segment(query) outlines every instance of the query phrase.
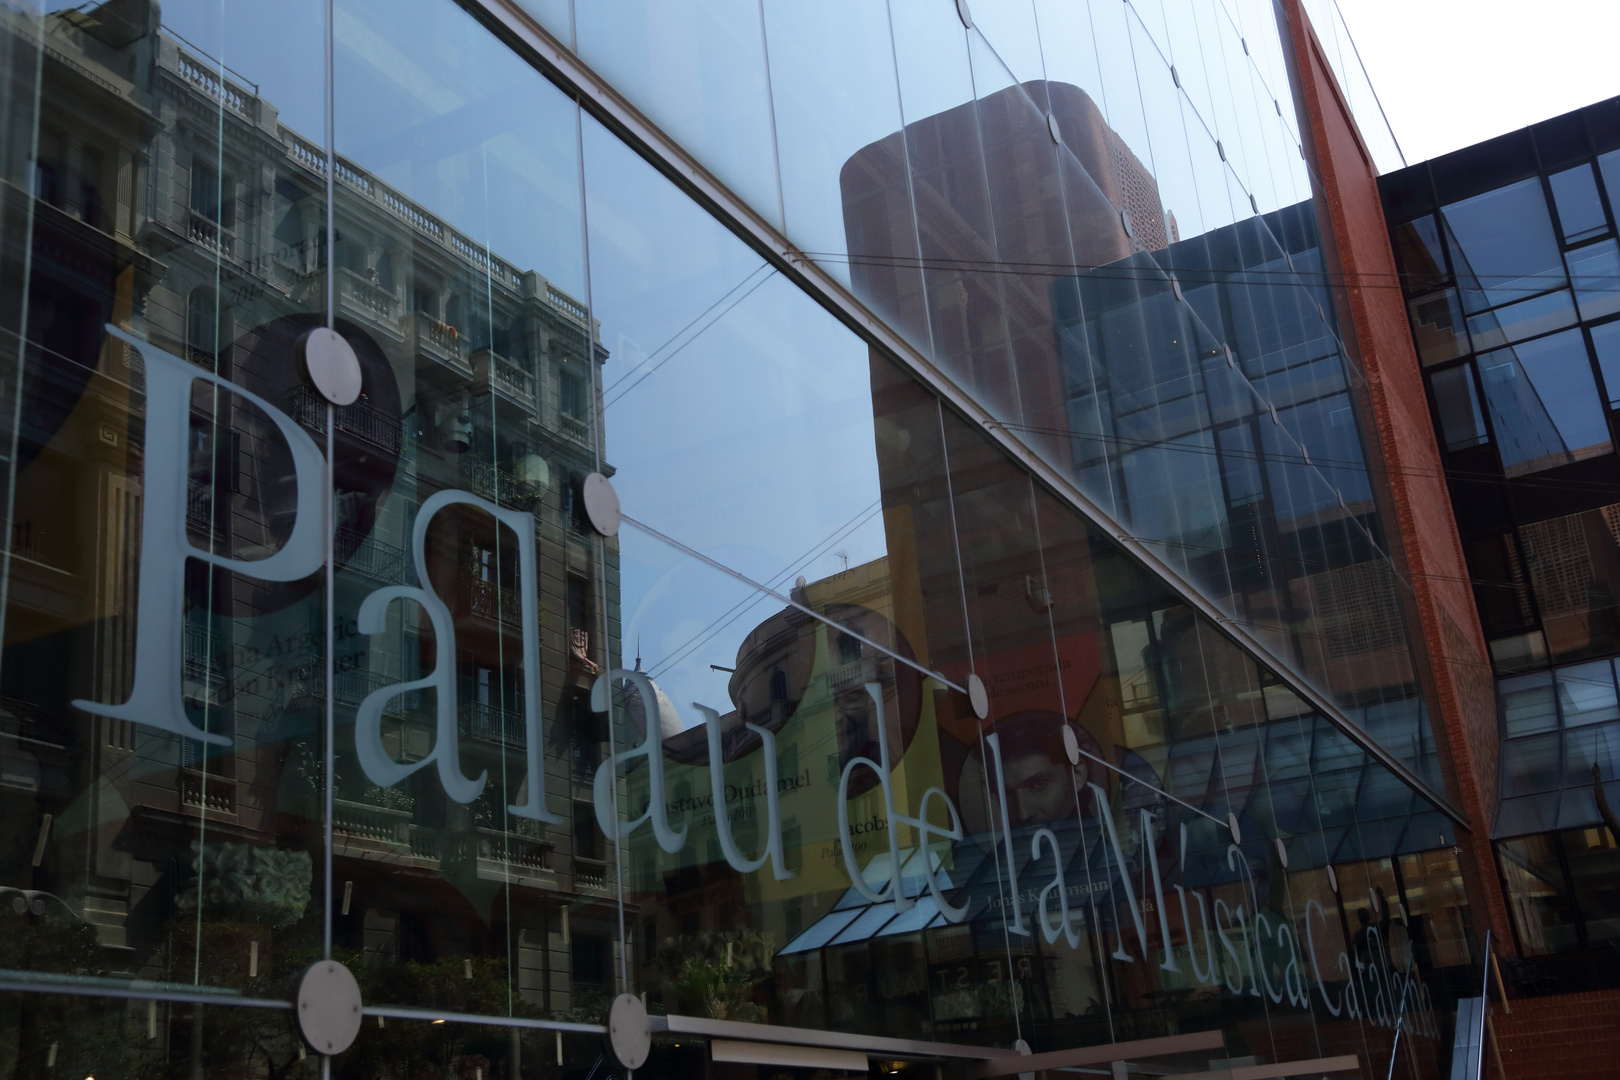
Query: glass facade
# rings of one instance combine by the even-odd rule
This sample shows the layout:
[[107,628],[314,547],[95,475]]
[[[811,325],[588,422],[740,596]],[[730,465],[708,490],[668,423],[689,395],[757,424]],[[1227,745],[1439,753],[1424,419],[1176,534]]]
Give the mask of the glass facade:
[[[903,1074],[944,1058],[1193,1038],[1128,1053],[1184,1072],[1353,1055],[1368,1074],[1438,1075],[1449,1059],[1453,1001],[1478,981],[1478,950],[1408,590],[1389,542],[1376,441],[1363,438],[1362,375],[1341,341],[1278,20],[1265,0],[748,3],[108,0],[1,6],[0,420],[7,527],[0,580],[0,1076],[315,1076],[323,1066],[297,1035],[294,981],[321,957],[348,965],[364,1002],[360,1038],[328,1063],[334,1076],[600,1077],[605,1008],[619,994],[642,1001],[659,1033],[643,1075],[691,1075],[753,1043],[842,1046]],[[1519,447],[1526,471],[1613,455],[1593,396]],[[337,406],[306,377],[305,346],[328,326],[355,352],[360,395]],[[1550,187],[1584,251],[1611,242],[1593,174]],[[1549,321],[1470,278],[1455,303],[1505,336]],[[1485,382],[1466,417],[1485,440],[1531,399]],[[1574,376],[1502,336],[1514,385]],[[1585,314],[1604,288],[1596,253],[1558,287]],[[602,477],[624,511],[618,530],[598,531]],[[691,157],[664,157],[610,97]],[[755,228],[780,237],[795,257],[762,250]]]
[[[1620,102],[1611,101],[1383,178],[1381,186],[1412,326],[1477,606],[1496,675],[1501,737],[1501,802],[1494,825],[1499,866],[1522,953],[1559,967],[1565,988],[1620,985],[1620,970],[1609,947],[1620,912],[1620,850],[1606,801],[1620,798],[1620,719],[1611,659],[1620,652],[1620,472],[1614,450],[1615,411],[1620,399],[1620,255],[1613,216],[1620,193]],[[1555,989],[1551,975],[1534,988]]]

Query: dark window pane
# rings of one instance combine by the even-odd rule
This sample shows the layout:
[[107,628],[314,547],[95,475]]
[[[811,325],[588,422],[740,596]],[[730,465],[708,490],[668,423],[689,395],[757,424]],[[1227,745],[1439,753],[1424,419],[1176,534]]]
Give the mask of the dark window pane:
[[1446,451],[1453,451],[1481,444],[1487,440],[1483,418],[1471,375],[1470,365],[1466,364],[1435,373],[1430,380],[1441,427],[1441,441]]
[[1512,637],[1491,641],[1489,645],[1493,666],[1498,673],[1508,673],[1531,670],[1543,667],[1547,664],[1547,653],[1545,639],[1541,631],[1537,630]]
[[1395,227],[1396,254],[1404,288],[1408,293],[1428,291],[1441,283],[1446,277],[1445,261],[1437,223],[1433,215],[1427,215],[1416,220]]
[[592,803],[574,803],[573,814],[573,830],[574,854],[576,858],[591,859],[599,858],[598,842],[599,832]]
[[1442,208],[1450,236],[1453,264],[1468,312],[1511,302],[1555,286],[1564,280],[1562,260],[1539,180],[1533,178]]
[[1598,160],[1599,169],[1612,207],[1620,198],[1620,149],[1600,156]]
[[1524,570],[1511,532],[1472,541],[1467,546],[1467,558],[1482,626],[1488,638],[1522,629],[1534,622]]
[[1552,680],[1548,672],[1501,680],[1498,684],[1498,695],[1503,718],[1503,734],[1506,739],[1556,730],[1558,721]]
[[1607,828],[1598,827],[1566,831],[1561,837],[1574,887],[1574,896],[1584,922],[1589,945],[1595,945],[1620,940],[1620,847]]
[[1529,956],[1573,950],[1580,947],[1575,912],[1557,854],[1555,837],[1545,834],[1501,842],[1497,849],[1523,951]]
[[607,944],[603,939],[593,936],[575,935],[571,943],[572,979],[577,986],[604,987],[607,970]]
[[1503,742],[1501,787],[1503,798],[1557,789],[1560,785],[1560,760],[1561,733],[1554,731]]
[[[1620,505],[1522,525],[1519,532],[1531,585],[1553,662],[1612,653],[1620,643],[1615,612],[1616,595],[1620,590],[1620,552],[1608,521],[1619,520]],[[1572,688],[1565,695],[1566,709],[1576,698],[1590,701],[1591,693]]]
[[1582,317],[1591,320],[1620,311],[1620,249],[1614,240],[1610,239],[1577,250],[1568,254],[1570,275],[1573,282]]
[[1477,359],[1503,468],[1508,476],[1525,475],[1608,452],[1611,448],[1606,420],[1598,400],[1584,340],[1578,331],[1570,331],[1485,355]]
[[1562,668],[1557,673],[1558,694],[1561,715],[1565,727],[1576,727],[1620,719],[1620,708],[1617,708],[1612,669],[1608,659],[1595,662]]
[[1620,723],[1610,722],[1604,724],[1575,728],[1564,733],[1563,785],[1566,790],[1566,801],[1580,800],[1579,804],[1573,804],[1564,812],[1565,824],[1594,820],[1595,808],[1591,791],[1592,766],[1597,766],[1604,777],[1614,777],[1620,762]]
[[1559,290],[1505,306],[1468,319],[1468,330],[1476,350],[1489,349],[1558,329],[1576,322],[1575,308],[1569,290]]
[[1550,181],[1560,225],[1566,242],[1572,243],[1601,234],[1608,228],[1593,172],[1590,164],[1583,164],[1550,176]]
[[1620,320],[1592,328],[1591,333],[1592,341],[1604,382],[1607,388],[1610,407],[1620,406]]
[[586,579],[570,575],[567,580],[567,593],[566,598],[569,627],[577,629],[590,629],[589,610],[589,584]]
[[1410,319],[1420,360],[1425,366],[1449,360],[1470,351],[1459,298],[1455,288],[1414,298],[1408,302]]

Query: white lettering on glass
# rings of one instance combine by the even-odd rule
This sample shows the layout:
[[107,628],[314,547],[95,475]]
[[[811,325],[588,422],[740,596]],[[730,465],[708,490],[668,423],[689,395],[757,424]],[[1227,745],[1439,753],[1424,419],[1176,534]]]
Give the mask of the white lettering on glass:
[[[313,439],[290,417],[259,396],[109,325],[108,332],[137,350],[145,362],[144,474],[134,677],[128,699],[118,706],[78,699],[71,704],[86,712],[148,726],[207,743],[230,745],[230,737],[200,729],[186,716],[181,687],[184,566],[188,558],[267,582],[297,581],[316,573],[324,563],[327,516],[321,488],[325,462]],[[237,559],[195,547],[188,538],[186,504],[191,387],[199,379],[240,397],[265,412],[287,442],[292,458],[297,492],[294,526],[281,549],[261,559]]]
[[[923,791],[915,818],[901,814],[895,809],[889,750],[880,683],[865,683],[866,692],[874,703],[879,746],[879,762],[857,756],[845,766],[840,776],[836,805],[844,864],[853,886],[862,896],[874,903],[893,900],[899,913],[910,909],[915,901],[905,895],[899,849],[898,826],[907,825],[917,831],[918,859],[927,888],[935,904],[950,922],[959,922],[966,916],[967,904],[952,906],[946,902],[932,864],[931,836],[958,842],[963,838],[962,824],[956,808],[940,788],[931,787]],[[888,824],[889,852],[889,880],[877,890],[868,885],[855,857],[848,818],[848,786],[851,775],[859,767],[868,768],[875,774],[883,792],[883,805]],[[943,803],[949,819],[949,826],[943,828],[928,821],[929,801],[935,796]]]
[[713,709],[695,702],[693,706],[704,715],[709,756],[709,766],[716,827],[721,850],[729,865],[741,873],[749,873],[759,870],[769,859],[775,880],[786,880],[796,876],[786,866],[782,845],[778,790],[775,734],[751,723],[744,724],[747,729],[760,735],[763,743],[764,768],[766,776],[767,834],[766,852],[756,859],[746,859],[737,847],[733,834],[725,789],[719,714]]
[[[633,749],[614,753],[597,768],[593,783],[593,801],[599,827],[605,835],[622,841],[650,819],[656,840],[665,852],[674,854],[684,845],[687,827],[674,831],[668,823],[658,699],[653,683],[645,673],[637,670],[612,669],[600,675],[592,686],[590,702],[593,711],[606,714],[611,706],[610,692],[612,680],[627,679],[640,695],[645,717],[645,733],[641,745]],[[642,815],[633,821],[620,821],[614,802],[613,779],[618,764],[645,757],[649,772],[649,803]]]
[[[185,561],[191,559],[269,583],[302,580],[322,569],[329,521],[322,451],[295,421],[263,398],[110,326],[108,332],[142,353],[146,373],[145,456],[134,679],[128,698],[121,705],[75,700],[78,709],[225,746],[230,738],[198,728],[186,715],[181,678]],[[421,678],[382,687],[367,695],[356,712],[355,743],[360,766],[371,782],[389,788],[432,763],[447,797],[463,805],[477,799],[489,781],[487,771],[472,779],[463,773],[460,759],[454,618],[427,578],[426,532],[437,513],[457,504],[488,514],[517,535],[523,669],[529,681],[522,700],[527,777],[509,811],[518,817],[560,825],[566,819],[546,809],[539,673],[538,567],[533,516],[461,491],[441,491],[424,502],[412,527],[411,548],[418,585],[382,587],[363,599],[354,628],[363,634],[383,634],[394,601],[413,603],[425,613],[435,638],[434,667]],[[187,536],[185,509],[191,390],[200,379],[260,409],[286,440],[292,459],[296,506],[293,527],[280,549],[259,559],[236,558],[197,548]],[[897,810],[881,685],[865,684],[877,718],[878,760],[857,756],[841,770],[836,807],[843,864],[855,889],[870,902],[893,902],[898,912],[914,907],[902,871],[916,864],[932,900],[950,923],[961,922],[969,907],[945,902],[935,845],[965,838],[958,809],[939,787],[925,789],[913,817]],[[1204,892],[1174,882],[1194,979],[1241,993],[1308,1008],[1311,987],[1299,955],[1299,930],[1262,909],[1253,872],[1235,843],[1225,859],[1245,887],[1248,904],[1213,901],[1214,938]],[[660,848],[672,854],[684,847],[689,830],[670,826],[656,687],[644,672],[614,669],[599,677],[591,689],[591,708],[607,713],[613,681],[628,680],[645,704],[648,728],[639,747],[617,752],[597,769],[593,785],[594,807],[601,831],[622,840],[649,821]],[[1432,999],[1419,978],[1393,970],[1381,927],[1371,924],[1356,945],[1336,954],[1344,990],[1331,995],[1318,959],[1315,924],[1329,925],[1320,902],[1306,902],[1303,932],[1316,989],[1329,1013],[1436,1036]],[[1074,927],[1060,839],[1049,827],[1033,831],[1025,873],[1033,874],[1049,854],[1051,878],[1037,894],[1020,890],[999,738],[987,735],[1010,889],[1000,904],[1010,932],[1029,936],[1023,905],[1033,903],[1042,938],[1078,949],[1082,934]],[[705,721],[709,752],[711,796],[718,842],[727,863],[740,873],[755,873],[769,863],[777,881],[793,878],[783,848],[775,733],[746,723],[762,742],[767,831],[763,852],[750,858],[737,847],[724,777],[719,713],[693,702]],[[1141,905],[1104,790],[1091,783],[1103,834],[1144,959],[1149,956],[1147,905],[1155,902],[1163,948],[1162,970],[1178,972],[1149,810],[1140,810]],[[400,694],[425,690],[435,694],[435,743],[425,758],[404,764],[389,755],[381,736],[383,709]],[[875,774],[883,807],[862,829],[887,832],[886,865],[865,867],[888,880],[871,884],[858,863],[848,809],[850,779],[862,767]],[[617,766],[646,757],[650,798],[646,810],[633,821],[620,820],[612,786]],[[1112,958],[1135,963],[1121,931]],[[1265,956],[1269,945],[1281,969],[1279,987]],[[1182,823],[1180,865],[1186,875],[1188,834]],[[1189,891],[1198,909],[1199,949],[1188,903]],[[930,820],[931,801],[942,802],[943,826]],[[916,834],[916,849],[902,848],[900,829]]]

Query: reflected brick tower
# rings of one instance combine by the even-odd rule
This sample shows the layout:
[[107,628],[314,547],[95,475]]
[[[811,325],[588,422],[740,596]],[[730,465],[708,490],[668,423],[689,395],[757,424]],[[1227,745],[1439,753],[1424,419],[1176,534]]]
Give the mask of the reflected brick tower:
[[929,343],[935,363],[973,389],[998,416],[1018,417],[1031,428],[1064,428],[1062,381],[1048,283],[1080,269],[1114,263],[1136,252],[1161,250],[1178,237],[1162,207],[1155,178],[1110,127],[1091,97],[1074,85],[1034,80],[919,120],[855,153],[841,170],[841,186],[854,292],[919,346]]

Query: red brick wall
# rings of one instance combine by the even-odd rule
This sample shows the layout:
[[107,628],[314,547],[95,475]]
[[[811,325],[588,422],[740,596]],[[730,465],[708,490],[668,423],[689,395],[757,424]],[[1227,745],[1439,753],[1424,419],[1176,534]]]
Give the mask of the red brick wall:
[[[1620,1075],[1620,989],[1512,1001],[1512,1014],[1503,1013],[1501,1005],[1493,1005],[1491,1017],[1507,1080],[1612,1080]],[[1487,1065],[1486,1076],[1496,1076],[1493,1062]],[[1492,1050],[1487,1044],[1487,1061]]]
[[1366,404],[1379,437],[1387,480],[1387,504],[1398,527],[1398,543],[1411,579],[1433,684],[1432,705],[1439,706],[1434,729],[1449,771],[1447,794],[1472,823],[1472,836],[1459,832],[1465,881],[1479,932],[1489,924],[1498,942],[1513,941],[1488,837],[1497,804],[1499,748],[1493,679],[1446,485],[1378,192],[1375,167],[1298,0],[1283,0],[1305,116],[1301,117],[1308,150],[1318,164],[1313,179],[1329,267],[1334,248],[1344,285],[1335,291],[1340,324],[1352,352],[1357,354],[1367,379]]

